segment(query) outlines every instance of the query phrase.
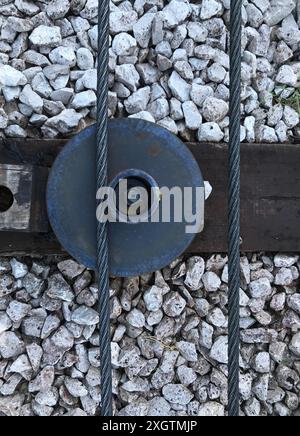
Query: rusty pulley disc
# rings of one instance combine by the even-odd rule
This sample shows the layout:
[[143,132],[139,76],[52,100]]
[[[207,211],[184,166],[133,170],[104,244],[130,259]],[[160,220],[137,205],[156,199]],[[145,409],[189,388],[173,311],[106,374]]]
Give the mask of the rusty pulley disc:
[[[129,187],[129,202],[134,197],[136,188],[141,186],[148,190],[153,187],[156,193],[163,187],[193,188],[191,211],[203,214],[204,192],[204,183],[198,164],[188,149],[176,136],[152,123],[135,119],[118,119],[109,121],[108,184],[117,191],[119,180],[126,179]],[[47,195],[48,213],[52,227],[60,243],[74,258],[89,268],[96,269],[96,169],[96,126],[94,125],[81,132],[70,141],[59,155],[52,168],[48,183]],[[117,222],[109,223],[109,257],[110,273],[115,276],[133,276],[163,268],[188,248],[196,234],[186,233],[187,221],[175,222],[172,210],[169,222],[147,222],[131,223]],[[161,212],[162,200],[159,196],[142,212],[150,216],[152,212]],[[196,187],[203,193],[200,200],[196,195]]]

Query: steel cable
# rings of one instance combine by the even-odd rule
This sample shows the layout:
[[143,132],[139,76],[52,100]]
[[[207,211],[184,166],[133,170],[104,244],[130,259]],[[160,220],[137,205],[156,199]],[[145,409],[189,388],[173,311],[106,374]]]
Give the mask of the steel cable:
[[[97,222],[97,266],[99,290],[99,324],[100,346],[101,389],[101,416],[112,416],[112,376],[111,353],[110,314],[109,281],[108,256],[108,246],[107,225],[103,223]],[[97,189],[107,186],[107,159],[108,137],[108,75],[109,53],[109,0],[99,0],[98,5],[98,54],[97,59],[98,63],[97,72],[98,76],[97,85],[97,143],[96,166]]]
[[228,253],[229,295],[228,299],[229,317],[228,336],[229,334],[228,347],[228,408],[229,416],[239,416],[239,363],[240,341],[239,293],[240,285],[240,129],[241,111],[240,107],[241,101],[241,58],[242,4],[242,0],[231,0],[230,19],[230,133],[229,148],[228,171],[229,181],[228,218],[229,222],[228,241]]

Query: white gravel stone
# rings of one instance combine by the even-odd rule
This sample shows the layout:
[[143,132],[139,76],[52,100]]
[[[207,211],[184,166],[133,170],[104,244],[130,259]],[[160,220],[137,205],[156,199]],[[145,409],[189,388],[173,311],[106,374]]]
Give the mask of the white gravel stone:
[[269,353],[265,352],[260,352],[255,356],[254,363],[254,367],[257,372],[262,373],[269,373],[270,371],[270,357]]
[[21,72],[8,65],[0,65],[0,85],[2,86],[13,87],[22,86],[26,84],[27,80],[24,74]]
[[[174,68],[180,75],[184,80],[191,80],[194,78],[194,74],[192,69],[190,65],[187,61],[183,60],[179,60],[174,63]],[[169,67],[170,69],[172,66],[172,62]]]
[[223,405],[219,403],[215,402],[208,402],[205,404],[200,405],[199,411],[198,412],[198,416],[207,417],[224,417],[225,415],[225,409]]
[[196,43],[200,43],[205,42],[208,35],[208,31],[204,25],[198,22],[195,22],[191,21],[190,23],[189,21],[187,28],[189,37],[193,39]]
[[190,6],[189,4],[185,2],[181,2],[180,0],[171,0],[171,1],[163,10],[163,15],[164,23],[165,27],[169,29],[174,28],[180,24],[184,22],[189,15],[191,11]]
[[181,365],[177,370],[177,373],[179,380],[184,386],[188,386],[194,382],[197,378],[197,376],[194,370],[185,365]]
[[209,323],[216,327],[225,327],[227,326],[227,322],[226,318],[220,308],[215,308],[208,314],[207,319]]
[[75,52],[73,48],[71,47],[65,47],[61,46],[54,49],[54,50],[50,52],[49,57],[52,63],[54,64],[58,64],[68,66],[72,68],[76,65],[76,61],[77,61]]
[[133,327],[138,328],[143,328],[145,324],[145,318],[142,312],[136,309],[134,309],[127,315],[126,319],[129,324]]
[[294,280],[293,275],[291,269],[287,268],[281,268],[278,272],[275,277],[275,284],[277,285],[284,286],[288,286],[292,284]]
[[191,101],[187,101],[183,103],[182,108],[185,119],[186,125],[189,129],[194,130],[195,130],[199,129],[202,123],[202,117],[196,105]]
[[62,42],[61,32],[59,27],[54,26],[48,27],[50,26],[41,25],[34,29],[32,33],[30,34],[29,39],[31,43],[35,46],[40,47],[55,47],[59,46]]
[[209,80],[216,83],[222,83],[225,79],[226,76],[226,72],[225,68],[221,65],[217,63],[214,63],[208,68],[207,73]]
[[205,269],[205,263],[203,258],[199,257],[191,257],[188,262],[188,267],[185,282],[186,286],[187,286],[193,291],[194,291],[198,290],[201,286],[201,280],[203,276]]
[[129,11],[127,11],[116,10],[111,12],[110,17],[110,30],[113,35],[122,32],[128,32],[133,30],[133,25],[137,22],[138,18],[138,17],[137,13],[133,10]]
[[224,134],[217,123],[213,122],[209,122],[207,123],[203,123],[200,128],[198,132],[198,138],[199,142],[219,142],[224,138]]
[[152,36],[152,24],[155,17],[155,13],[150,13],[143,15],[133,26],[133,31],[135,39],[141,48],[148,48],[151,36]]
[[261,278],[250,283],[249,287],[251,295],[254,298],[266,298],[270,296],[272,292],[270,281],[266,278]]
[[199,329],[199,344],[203,347],[208,349],[209,350],[211,349],[213,344],[213,340],[214,328],[209,324],[205,322],[203,322],[202,321],[201,326]]
[[290,344],[290,349],[296,356],[300,357],[300,333],[298,333],[293,336],[293,337]]
[[276,77],[276,81],[281,84],[294,87],[298,84],[297,83],[298,79],[292,68],[288,65],[285,65],[280,68]]
[[171,76],[168,83],[169,86],[173,96],[183,103],[184,102],[189,100],[190,96],[190,92],[191,86],[183,80],[179,74],[175,71],[174,71]]
[[201,12],[201,16],[200,14],[201,19],[206,20],[215,16],[219,14],[222,10],[222,4],[220,1],[216,0],[204,0],[202,3]]
[[46,11],[47,15],[53,20],[56,20],[60,18],[64,18],[68,12],[70,8],[70,0],[54,0],[47,6]]
[[227,103],[221,100],[217,99],[213,97],[209,97],[204,101],[202,110],[204,118],[209,122],[216,122],[222,120],[228,113],[229,107]]
[[68,377],[66,377],[64,381],[64,384],[68,391],[72,396],[76,398],[80,397],[84,397],[88,394],[88,390],[87,389],[80,380],[78,380]]
[[163,302],[163,290],[157,286],[153,286],[147,290],[144,294],[143,297],[146,307],[148,311],[154,312],[158,311],[161,307]]
[[183,311],[186,305],[186,301],[182,298],[178,292],[174,292],[167,297],[163,305],[163,309],[166,314],[167,315],[171,317],[176,317],[180,315]]
[[298,255],[293,255],[295,256],[283,254],[276,254],[274,258],[274,265],[279,268],[288,268],[292,266],[298,261],[299,257]]
[[176,343],[176,347],[179,351],[182,356],[189,362],[197,362],[197,354],[195,345],[189,342],[183,341],[181,341]]
[[6,331],[8,332],[5,332],[1,333],[0,338],[0,355],[1,355],[3,359],[7,359],[14,358],[18,357],[24,350],[24,343],[15,333]]
[[127,87],[132,91],[136,91],[139,83],[140,78],[139,74],[135,68],[135,66],[130,64],[122,64],[124,65],[117,66],[115,72],[116,76],[116,80],[123,84]]
[[132,94],[128,99],[124,101],[124,103],[126,110],[129,114],[133,114],[146,110],[148,103],[150,99],[151,89],[148,85],[147,87],[142,88]]
[[286,298],[286,297],[285,293],[280,293],[275,295],[274,295],[270,303],[270,307],[277,312],[279,312],[283,310],[285,306]]
[[112,48],[116,55],[119,56],[127,56],[132,54],[137,45],[135,38],[133,38],[130,34],[123,32],[121,33],[116,35],[113,40],[112,44]]
[[228,337],[226,336],[220,336],[214,343],[211,349],[210,353],[210,357],[220,363],[227,364],[228,362]]
[[98,313],[94,310],[90,308],[82,306],[79,306],[71,315],[71,320],[77,324],[85,326],[93,326],[99,322],[99,317]]
[[288,106],[285,106],[283,114],[283,120],[288,128],[293,128],[299,124],[300,116],[299,118],[299,113],[292,108]]
[[77,110],[82,109],[93,106],[96,106],[97,100],[97,98],[95,92],[91,90],[89,90],[76,94],[71,104],[71,107]]
[[129,116],[129,118],[136,118],[144,120],[150,122],[155,123],[155,120],[151,113],[147,111],[142,111],[135,114]]
[[54,117],[49,119],[46,123],[47,126],[50,127],[57,129],[60,133],[65,134],[66,134],[70,133],[78,128],[79,124],[79,123],[83,117],[83,115],[78,113],[73,109],[68,109],[64,110],[58,115]]
[[35,91],[34,92],[32,88],[28,83],[23,89],[20,95],[20,101],[31,108],[34,112],[38,113],[42,113],[43,107],[43,100]]
[[56,274],[51,276],[48,280],[48,282],[47,295],[51,298],[59,299],[64,301],[69,302],[73,301],[74,297],[74,295],[69,285],[60,274]]
[[294,10],[295,6],[295,0],[270,0],[270,8],[267,12],[266,17],[265,15],[265,20],[269,26],[273,26],[277,24],[283,20],[285,18]]
[[94,58],[92,53],[89,49],[82,47],[78,49],[76,53],[77,63],[78,67],[82,70],[89,70],[93,69],[94,65]]
[[16,280],[24,277],[28,272],[28,268],[26,264],[20,262],[14,258],[10,260],[10,264],[12,269],[12,274]]
[[289,307],[293,310],[299,314],[300,314],[300,296],[299,292],[288,297],[287,302],[288,307]]
[[8,371],[10,373],[18,373],[22,375],[24,373],[31,370],[32,369],[29,361],[27,356],[24,354],[20,356],[13,362]]
[[7,309],[7,314],[13,322],[18,323],[30,312],[31,308],[32,307],[28,304],[22,303],[18,301],[11,301]]
[[216,292],[220,287],[221,285],[221,281],[219,277],[214,272],[210,272],[210,271],[204,274],[202,279],[204,286],[205,290],[210,293]]
[[162,393],[163,392],[164,397],[169,403],[174,404],[178,404],[184,406],[188,404],[193,398],[193,395],[186,387],[179,384],[169,384],[165,386],[164,385]]
[[194,83],[192,84],[191,93],[191,98],[197,106],[202,107],[203,104],[208,97],[212,97],[213,96],[213,92],[212,88],[206,85],[201,85]]
[[12,326],[12,324],[11,320],[8,315],[4,312],[0,312],[0,335],[4,332],[8,331]]

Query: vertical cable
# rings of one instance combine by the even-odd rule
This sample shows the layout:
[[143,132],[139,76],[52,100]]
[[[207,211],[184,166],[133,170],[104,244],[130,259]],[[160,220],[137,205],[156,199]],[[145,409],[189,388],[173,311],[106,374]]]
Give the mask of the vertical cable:
[[229,348],[228,352],[229,356],[228,395],[228,410],[230,416],[239,416],[239,367],[240,333],[239,300],[240,276],[240,130],[241,112],[240,108],[241,100],[241,40],[242,18],[241,12],[242,4],[242,0],[231,0],[230,21],[230,129],[229,152],[229,160],[228,164],[229,168],[229,184],[228,217],[229,221],[228,244],[228,253],[229,259],[228,263],[229,273],[229,297],[228,301],[229,313],[229,325],[228,329],[229,339]]
[[[100,346],[101,388],[101,412],[102,416],[112,416],[112,377],[111,354],[110,315],[109,282],[108,257],[108,248],[107,225],[97,221],[97,268],[99,283],[99,324]],[[97,189],[107,186],[107,158],[108,136],[108,74],[109,52],[109,0],[99,0],[98,5],[98,54],[97,58],[98,62],[97,101],[97,153],[96,161]]]

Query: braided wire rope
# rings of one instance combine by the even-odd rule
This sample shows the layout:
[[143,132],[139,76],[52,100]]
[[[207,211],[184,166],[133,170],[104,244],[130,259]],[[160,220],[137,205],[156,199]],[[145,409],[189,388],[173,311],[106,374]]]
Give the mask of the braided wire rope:
[[[112,416],[112,376],[111,353],[110,314],[109,281],[108,252],[108,246],[107,225],[103,223],[97,222],[97,265],[99,292],[99,324],[100,346],[101,389],[101,416]],[[107,186],[108,117],[108,75],[109,53],[109,0],[98,0],[98,53],[97,60],[98,64],[97,71],[98,76],[97,81],[97,138],[96,171],[97,189]]]
[[228,253],[229,295],[228,299],[229,317],[228,336],[229,334],[228,347],[228,410],[229,416],[239,416],[239,363],[240,341],[239,291],[240,287],[240,127],[241,111],[240,107],[241,99],[241,43],[242,21],[242,0],[231,0],[230,19],[230,133],[229,148],[228,171],[229,181],[228,192],[229,196],[228,201],[228,218],[229,222],[228,241]]

